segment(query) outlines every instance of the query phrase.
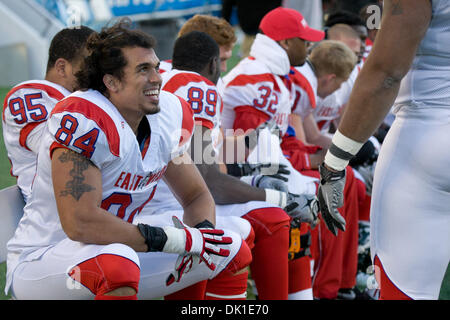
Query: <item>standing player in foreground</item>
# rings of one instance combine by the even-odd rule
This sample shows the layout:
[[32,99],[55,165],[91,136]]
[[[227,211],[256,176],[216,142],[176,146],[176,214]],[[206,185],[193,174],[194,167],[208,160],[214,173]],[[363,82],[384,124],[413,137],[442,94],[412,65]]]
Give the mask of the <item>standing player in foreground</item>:
[[[90,36],[86,44],[90,53],[77,77],[80,87],[89,90],[79,91],[59,102],[53,110],[42,138],[34,189],[15,234],[8,244],[6,292],[10,289],[13,296],[20,299],[136,299],[138,291],[141,298],[157,298],[198,282],[215,276],[221,272],[236,272],[250,264],[250,250],[237,234],[214,229],[199,229],[185,226],[182,222],[174,220],[175,227],[169,226],[156,227],[144,224],[132,225],[133,219],[152,198],[159,179],[163,177],[178,197],[185,212],[185,223],[192,226],[207,220],[215,224],[214,202],[203,180],[185,152],[189,144],[189,136],[172,135],[182,128],[191,133],[193,128],[192,112],[186,102],[171,94],[160,91],[161,79],[158,70],[159,61],[154,51],[154,39],[143,32],[129,29],[129,23],[123,21]],[[186,268],[173,274],[174,266],[186,261]]]
[[85,55],[85,41],[94,30],[84,26],[78,28],[67,28],[60,31],[53,37],[50,46],[45,80],[32,80],[20,83],[9,91],[4,101],[2,123],[5,144],[11,164],[11,174],[17,177],[17,183],[26,202],[30,196],[33,181],[36,171],[36,162],[42,134],[51,111],[57,102],[72,92],[77,85],[75,75],[79,70]]
[[447,137],[450,131],[450,32],[448,28],[450,16],[450,0],[393,1],[385,0],[384,4],[383,17],[375,44],[357,79],[348,105],[324,162],[321,168],[321,184],[319,194],[322,210],[327,210],[337,219],[333,221],[337,227],[341,226],[337,207],[342,204],[342,190],[345,179],[344,167],[380,124],[394,103],[396,118],[383,144],[375,172],[370,220],[371,226],[371,253],[380,287],[380,299],[437,299],[442,281],[450,258],[450,170],[450,141]]

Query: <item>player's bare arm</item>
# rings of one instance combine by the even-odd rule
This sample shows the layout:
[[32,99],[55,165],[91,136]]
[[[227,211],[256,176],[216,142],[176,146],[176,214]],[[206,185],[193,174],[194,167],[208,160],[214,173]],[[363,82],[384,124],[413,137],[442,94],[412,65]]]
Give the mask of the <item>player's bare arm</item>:
[[184,211],[184,222],[189,226],[194,226],[202,222],[206,219],[215,225],[215,203],[201,175],[188,154],[186,153],[170,161],[163,178],[170,188],[177,199],[183,207]]
[[59,216],[63,229],[71,240],[87,243],[104,245],[114,243],[122,243],[128,245],[137,251],[147,252],[147,246],[137,227],[124,221],[101,208],[102,194],[102,178],[100,170],[90,161],[82,155],[64,148],[59,148],[53,151],[52,162],[52,177]]
[[293,127],[295,131],[296,137],[301,141],[306,144],[307,142],[306,136],[303,125],[303,122],[302,117],[296,114],[292,113],[289,115],[289,125]]
[[[253,187],[230,175],[221,172],[218,164],[214,161],[206,162],[204,158],[205,150],[210,150],[213,152],[211,139],[206,138],[211,136],[210,132],[211,130],[205,127],[197,125],[194,130],[193,138],[191,144],[191,154],[194,159],[202,159],[201,163],[196,164],[214,199],[217,204],[243,203],[252,200],[264,201],[266,199],[265,190],[260,188]],[[204,138],[202,139],[195,139],[196,135]],[[199,146],[195,145],[198,141],[202,144]]]
[[[427,0],[410,1],[406,0],[385,0],[384,5],[383,16],[375,45],[359,75],[352,92],[349,103],[344,113],[339,129],[343,135],[356,141],[365,142],[380,124],[392,105],[398,93],[401,79],[405,76],[411,65],[417,49],[427,30],[431,17],[431,1]],[[393,55],[392,52],[401,52],[402,54]]]
[[331,144],[331,140],[328,136],[322,135],[317,125],[317,123],[312,113],[311,113],[303,119],[303,125],[307,143],[311,144],[318,145],[325,149],[328,149]]
[[[309,143],[307,142],[305,132],[303,126],[303,121],[301,117],[299,115],[295,114],[290,114],[289,117],[290,124],[295,130],[297,140],[298,139],[303,142],[303,143],[308,145]],[[327,149],[322,149],[314,153],[309,155],[310,165],[312,169],[317,169],[319,165],[323,162]],[[329,139],[324,139],[325,142]],[[326,138],[328,137],[324,137],[322,138]]]

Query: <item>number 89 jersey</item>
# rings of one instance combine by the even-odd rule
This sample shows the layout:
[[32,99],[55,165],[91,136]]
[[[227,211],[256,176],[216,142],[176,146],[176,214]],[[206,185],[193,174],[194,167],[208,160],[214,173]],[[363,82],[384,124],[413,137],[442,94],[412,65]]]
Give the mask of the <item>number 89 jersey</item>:
[[27,256],[39,256],[40,251],[66,238],[65,234],[60,223],[53,190],[51,167],[51,159],[52,151],[61,147],[70,149],[85,156],[102,172],[102,208],[124,220],[130,222],[152,199],[158,182],[164,174],[168,164],[172,159],[185,152],[189,145],[194,123],[191,109],[185,101],[167,92],[160,92],[160,112],[146,117],[150,127],[149,135],[141,147],[133,131],[115,107],[106,97],[94,90],[76,92],[62,100],[55,106],[47,122],[47,129],[44,133],[38,159],[38,167],[32,195],[24,210],[24,215],[13,238],[8,244],[8,262],[13,264]]
[[161,88],[164,90],[173,93],[187,101],[191,107],[196,121],[201,123],[201,125],[210,129],[219,128],[220,114],[222,106],[221,99],[214,84],[206,78],[195,72],[173,69],[162,74],[163,83]]

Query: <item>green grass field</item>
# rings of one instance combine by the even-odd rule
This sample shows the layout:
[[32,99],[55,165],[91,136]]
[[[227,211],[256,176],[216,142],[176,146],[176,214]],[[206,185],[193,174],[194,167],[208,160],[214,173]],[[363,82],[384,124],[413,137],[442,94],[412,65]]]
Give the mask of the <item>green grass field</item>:
[[[0,134],[0,189],[10,186],[16,183],[16,179],[10,175],[10,164],[6,152],[3,140],[3,134]],[[440,300],[450,300],[450,268],[448,268],[443,284],[441,289]],[[0,300],[5,300],[10,298],[4,295],[4,289],[6,269],[6,264],[2,263],[0,266]],[[4,97],[10,88],[0,88],[0,100],[3,104]],[[237,55],[235,50],[235,52],[233,60],[230,59],[229,70],[238,60]],[[249,299],[254,299],[253,294],[249,291]],[[1,130],[1,121],[0,123],[0,132]],[[235,48],[236,51],[239,48]]]

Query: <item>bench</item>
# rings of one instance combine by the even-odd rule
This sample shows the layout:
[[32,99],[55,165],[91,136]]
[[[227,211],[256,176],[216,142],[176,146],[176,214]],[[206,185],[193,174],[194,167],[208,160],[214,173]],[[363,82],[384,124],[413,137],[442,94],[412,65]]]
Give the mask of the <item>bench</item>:
[[0,263],[6,261],[7,251],[6,245],[8,241],[12,238],[14,234],[20,219],[23,215],[23,209],[25,204],[21,193],[17,185],[16,185],[0,190],[0,214],[1,218],[0,229]]

